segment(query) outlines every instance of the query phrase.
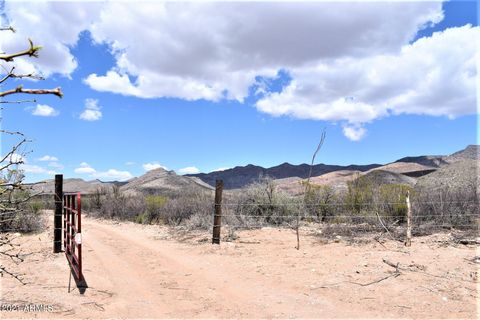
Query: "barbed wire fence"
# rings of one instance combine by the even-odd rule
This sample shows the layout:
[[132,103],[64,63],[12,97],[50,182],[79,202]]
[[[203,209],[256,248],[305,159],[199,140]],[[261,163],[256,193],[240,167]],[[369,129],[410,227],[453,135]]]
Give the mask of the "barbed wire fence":
[[[403,201],[385,202],[358,202],[353,205],[348,203],[336,202],[311,204],[305,203],[302,198],[292,199],[282,203],[262,202],[220,202],[217,195],[214,206],[215,210],[213,215],[214,227],[214,239],[220,239],[220,228],[225,227],[227,231],[226,239],[235,239],[235,231],[271,227],[295,228],[298,215],[303,226],[311,225],[319,228],[322,234],[328,237],[337,235],[356,236],[371,233],[384,233],[396,240],[408,242],[407,235],[408,221],[407,203]],[[412,236],[420,236],[448,229],[452,230],[465,231],[478,235],[480,224],[479,202],[477,198],[469,200],[442,199],[442,195],[438,194],[440,200],[431,200],[422,198],[411,198],[411,219],[410,224]],[[435,196],[430,195],[431,199]]]

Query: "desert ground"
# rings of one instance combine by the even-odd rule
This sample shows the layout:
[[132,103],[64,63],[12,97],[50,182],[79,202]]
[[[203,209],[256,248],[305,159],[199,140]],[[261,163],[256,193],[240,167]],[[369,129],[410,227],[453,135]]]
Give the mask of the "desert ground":
[[[301,248],[296,250],[295,234],[289,229],[267,228],[237,232],[237,240],[211,245],[209,232],[184,233],[162,226],[148,226],[125,222],[120,223],[83,217],[83,252],[84,274],[89,287],[82,296],[73,283],[69,294],[69,267],[63,253],[52,254],[52,227],[48,227],[45,232],[27,235],[18,235],[15,241],[24,254],[25,261],[17,265],[5,260],[1,263],[23,274],[26,286],[7,276],[1,277],[2,317],[7,318],[203,318],[456,318],[471,319],[478,318],[477,294],[478,290],[478,253],[475,247],[448,242],[449,232],[425,237],[415,237],[410,248],[404,247],[402,243],[392,240],[351,242],[341,238],[328,241],[312,229],[302,229]],[[25,305],[47,305],[47,310],[27,312],[23,309]],[[393,263],[397,268],[385,262]]]

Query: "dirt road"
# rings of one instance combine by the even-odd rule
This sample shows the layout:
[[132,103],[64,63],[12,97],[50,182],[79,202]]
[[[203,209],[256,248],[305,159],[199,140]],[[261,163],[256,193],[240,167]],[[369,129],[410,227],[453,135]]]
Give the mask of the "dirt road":
[[[120,223],[83,218],[84,272],[89,287],[83,296],[77,290],[67,293],[69,274],[64,254],[51,254],[51,230],[37,235],[22,236],[16,240],[25,252],[35,252],[16,268],[26,274],[24,287],[11,278],[2,278],[2,305],[52,305],[52,310],[35,312],[3,311],[2,317],[79,318],[227,318],[351,318],[366,317],[475,318],[477,314],[476,303],[476,264],[466,261],[476,256],[475,248],[442,246],[435,242],[435,237],[417,238],[410,250],[395,242],[349,245],[344,242],[321,244],[318,237],[304,236],[300,252],[294,249],[294,236],[290,230],[269,229],[241,232],[238,240],[218,246],[210,245],[208,234],[198,233],[181,242],[172,239],[172,233],[165,227]],[[405,267],[397,277],[391,276],[396,270],[382,262],[383,258]]]

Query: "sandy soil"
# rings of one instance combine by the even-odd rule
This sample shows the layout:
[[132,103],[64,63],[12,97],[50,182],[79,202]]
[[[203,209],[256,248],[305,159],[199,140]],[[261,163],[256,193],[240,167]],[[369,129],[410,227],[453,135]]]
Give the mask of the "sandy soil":
[[[9,276],[1,278],[2,308],[17,306],[21,311],[2,311],[1,316],[7,318],[224,318],[477,318],[477,264],[471,260],[478,254],[473,246],[448,246],[442,241],[447,235],[437,235],[424,238],[415,238],[411,248],[405,248],[401,243],[390,241],[353,245],[342,241],[326,243],[318,236],[303,235],[301,250],[295,250],[295,237],[291,230],[267,228],[239,233],[239,238],[233,242],[223,242],[220,246],[210,244],[209,235],[200,233],[174,237],[168,228],[98,220],[83,218],[84,272],[89,287],[82,296],[76,289],[68,294],[69,270],[64,254],[52,254],[52,229],[40,234],[21,236],[15,240],[25,252],[32,252],[18,267],[5,260],[1,262],[22,273],[27,284],[23,286]],[[24,312],[23,305],[45,305],[51,308],[45,311]],[[399,263],[399,273],[381,260]]]

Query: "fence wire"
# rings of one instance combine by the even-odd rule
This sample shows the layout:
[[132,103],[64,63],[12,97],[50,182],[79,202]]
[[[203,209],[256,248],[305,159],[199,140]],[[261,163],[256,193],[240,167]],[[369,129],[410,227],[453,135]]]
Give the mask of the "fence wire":
[[[362,202],[354,205],[343,203],[306,204],[301,201],[296,202],[278,203],[240,203],[226,202],[221,204],[222,212],[222,225],[238,229],[250,229],[268,226],[295,226],[297,217],[303,225],[310,223],[322,223],[325,228],[334,227],[340,227],[344,229],[352,229],[377,230],[395,228],[405,228],[407,220],[407,207],[406,202]],[[478,210],[478,201],[474,200],[470,201],[417,201],[412,201],[412,224],[414,228],[444,229],[445,228],[479,230],[480,224],[480,214]],[[446,210],[452,208],[456,210]]]

